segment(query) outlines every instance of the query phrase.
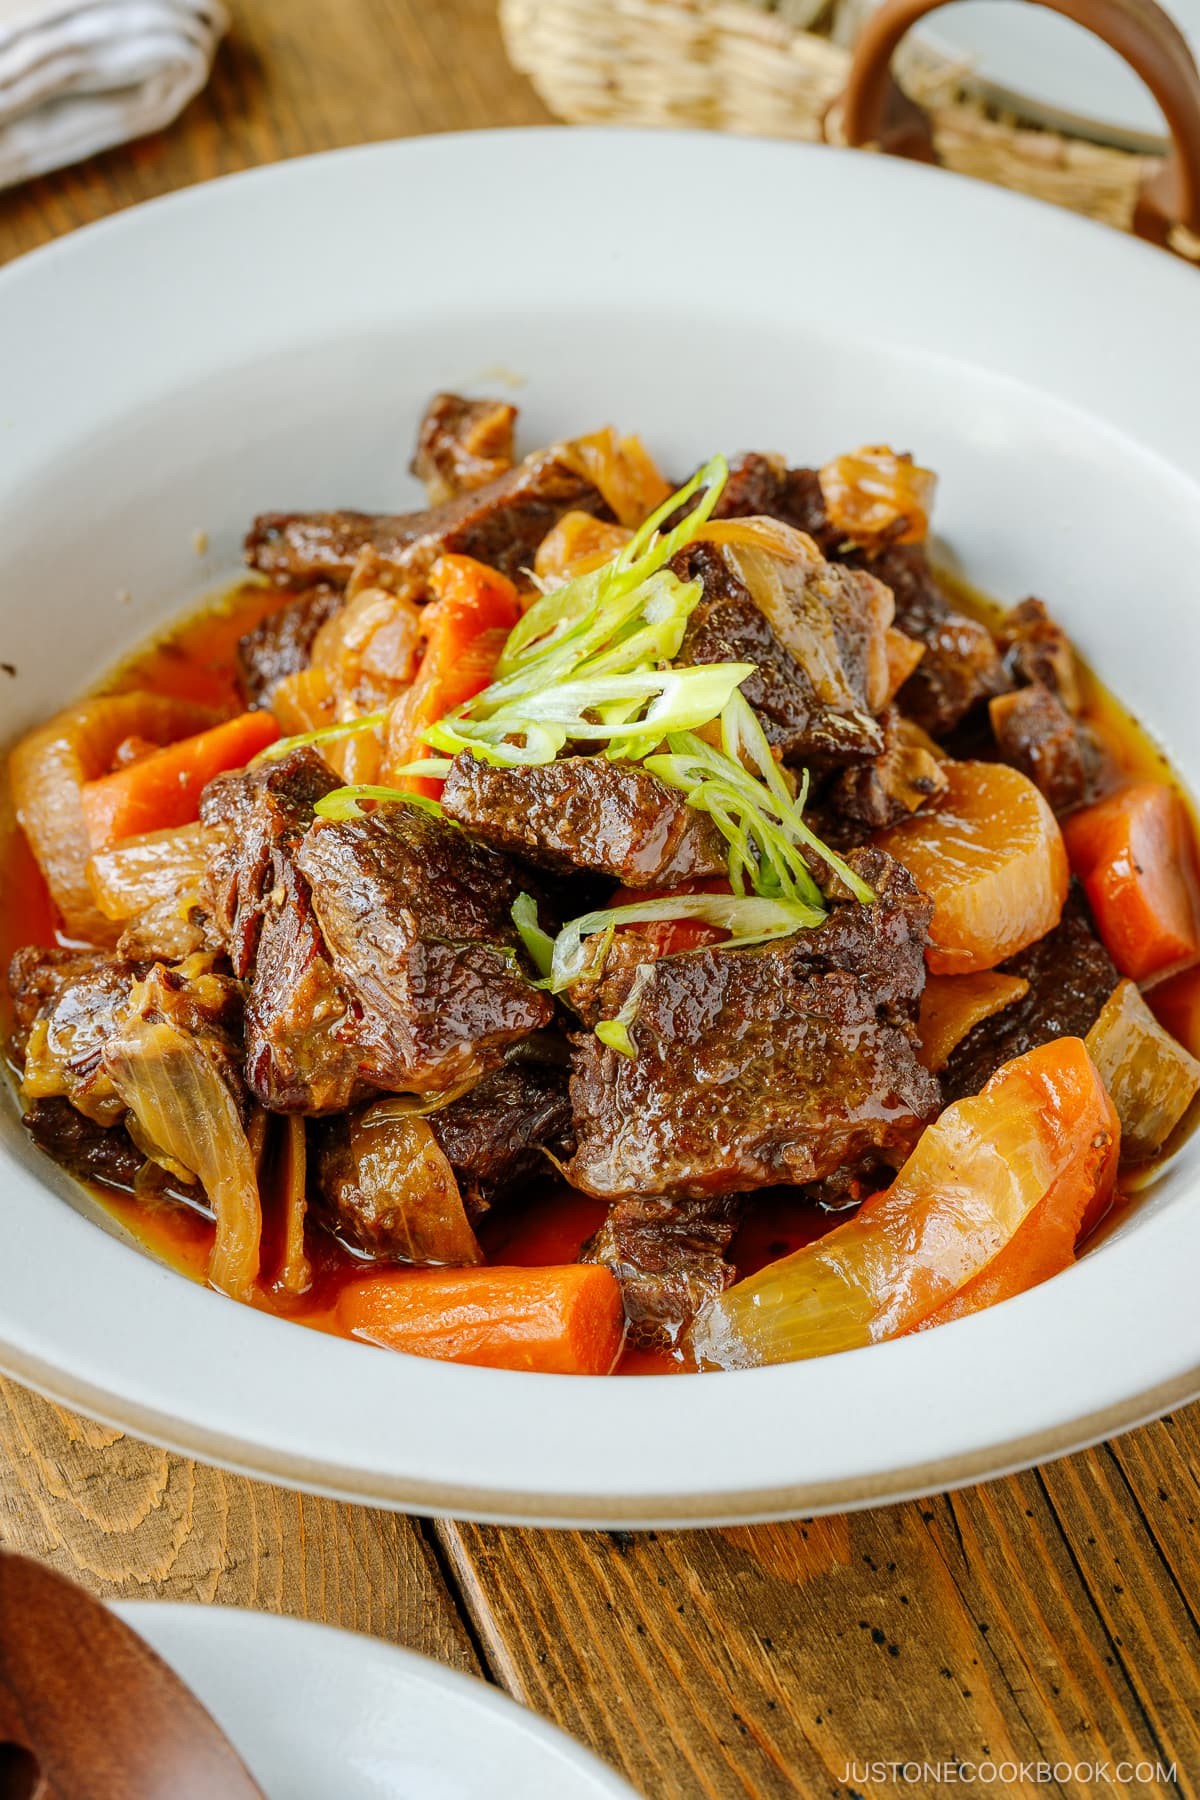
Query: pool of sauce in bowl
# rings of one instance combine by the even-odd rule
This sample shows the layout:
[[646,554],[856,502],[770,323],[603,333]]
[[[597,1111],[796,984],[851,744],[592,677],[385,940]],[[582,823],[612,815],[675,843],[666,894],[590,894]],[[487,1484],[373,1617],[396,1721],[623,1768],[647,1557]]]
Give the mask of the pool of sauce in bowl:
[[[259,620],[291,597],[256,583],[243,583],[222,592],[177,626],[124,660],[93,690],[98,693],[144,688],[212,706],[225,716],[243,710],[233,668],[237,640]],[[604,1219],[606,1204],[555,1181],[491,1209],[476,1228],[489,1264],[536,1266],[572,1262]],[[91,1182],[87,1187],[119,1227],[143,1250],[195,1282],[204,1282],[214,1225],[203,1206],[165,1197],[148,1199]],[[340,1289],[373,1266],[314,1224],[306,1236],[313,1277],[309,1292],[295,1299],[274,1286],[281,1255],[280,1222],[267,1207],[264,1218],[262,1270],[252,1304],[315,1330],[336,1333],[335,1308]],[[6,778],[0,796],[0,970],[24,943],[62,943],[45,884],[15,820]],[[839,1224],[839,1214],[822,1211],[786,1189],[754,1196],[730,1254],[741,1276],[820,1237]],[[1192,810],[1192,800],[1162,751],[1135,718],[1085,665],[1081,668],[1085,716],[1102,737],[1121,773],[1130,778],[1170,781]],[[626,1349],[617,1372],[632,1375],[686,1372],[692,1366],[682,1351]],[[1108,1235],[1179,1144],[1183,1126],[1160,1161],[1139,1167],[1127,1193],[1099,1225],[1092,1241]],[[943,582],[963,608],[994,626],[1001,608],[960,580],[942,575]],[[0,981],[0,1024],[6,1044],[11,1030],[7,984]]]

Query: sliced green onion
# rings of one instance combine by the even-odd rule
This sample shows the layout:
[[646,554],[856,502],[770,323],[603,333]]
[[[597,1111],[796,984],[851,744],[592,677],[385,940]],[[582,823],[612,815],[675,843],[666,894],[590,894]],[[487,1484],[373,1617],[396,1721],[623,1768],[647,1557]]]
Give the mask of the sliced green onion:
[[316,802],[314,809],[318,816],[331,821],[341,821],[369,816],[364,812],[361,802],[400,802],[417,808],[438,817],[443,817],[443,809],[437,801],[404,789],[363,784],[338,788]]
[[276,760],[297,749],[343,739],[384,724],[388,716],[386,708],[358,717],[278,740],[259,754],[255,761]]
[[[672,732],[688,732],[717,718],[738,684],[754,671],[749,663],[712,663],[680,668],[652,669],[562,683],[482,719],[471,716],[470,703],[441,719],[424,736],[434,748],[451,753],[483,744],[490,753],[489,760],[503,764],[543,763],[553,760],[569,740],[627,746],[621,753],[631,756],[626,740],[632,740],[643,755]],[[608,708],[616,709],[606,720],[599,715]]]
[[826,917],[824,909],[798,901],[732,895],[680,894],[585,914],[566,925],[555,940],[547,985],[552,993],[560,993],[593,970],[596,955],[587,940],[593,936],[644,923],[689,919],[731,931],[728,947],[746,947],[821,925]]
[[529,893],[523,891],[512,905],[511,915],[526,951],[541,977],[550,975],[553,954],[554,940],[539,924],[537,904]]
[[[535,602],[509,636],[496,671],[501,679],[561,645],[572,633],[584,630],[595,621],[600,605],[618,606],[665,566],[677,552],[696,537],[713,510],[729,474],[725,458],[716,455],[678,492],[669,497],[643,524],[618,554],[600,569],[570,580]],[[696,505],[665,538],[658,535],[660,524],[700,490],[704,490]]]
[[603,1043],[625,1057],[632,1059],[636,1058],[636,1050],[627,1024],[619,1018],[598,1022],[594,1029],[595,1036]]

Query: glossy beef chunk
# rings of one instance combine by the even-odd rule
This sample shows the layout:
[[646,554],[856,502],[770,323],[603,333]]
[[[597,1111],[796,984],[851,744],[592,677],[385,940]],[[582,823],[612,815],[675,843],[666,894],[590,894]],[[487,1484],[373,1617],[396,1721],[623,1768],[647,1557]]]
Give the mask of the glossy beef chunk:
[[827,515],[816,469],[789,469],[781,456],[747,451],[730,463],[729,477],[714,509],[713,518],[764,516],[777,518],[812,536],[826,556],[834,556],[841,542]]
[[479,488],[507,472],[514,463],[514,436],[517,408],[497,400],[470,401],[453,393],[435,394],[422,419],[411,470],[425,485],[431,507]]
[[614,1202],[600,1231],[586,1244],[580,1260],[607,1266],[620,1283],[627,1323],[627,1342],[634,1348],[668,1348],[678,1343],[703,1305],[730,1285],[737,1272],[725,1258],[740,1219],[743,1203],[739,1196],[722,1195],[703,1198],[625,1197]]
[[819,608],[844,660],[844,697],[832,704],[822,697],[813,674],[782,641],[751,594],[716,545],[699,541],[679,554],[671,567],[682,581],[700,580],[704,592],[689,621],[678,661],[689,665],[731,661],[755,664],[755,671],[742,684],[742,692],[759,717],[769,742],[786,761],[817,761],[831,765],[866,761],[882,753],[883,734],[871,711],[862,669],[855,666],[868,632],[882,632],[888,621],[879,614],[876,594],[828,565],[817,564],[812,585],[805,584],[804,604]]
[[989,709],[990,721],[1000,759],[1026,775],[1038,787],[1058,815],[1069,813],[1098,795],[1107,765],[1106,753],[1091,731],[1074,718],[1050,689],[1038,682],[993,699]]
[[36,1100],[22,1121],[36,1145],[78,1180],[99,1182],[120,1190],[131,1191],[145,1159],[120,1124],[105,1128],[81,1113],[64,1098],[44,1098]]
[[923,544],[895,545],[869,552],[845,542],[828,518],[816,469],[788,469],[780,458],[750,453],[735,461],[714,517],[748,516],[758,513],[776,517],[810,534],[828,558],[868,571],[892,589],[895,597],[895,627],[925,646],[926,655],[900,692],[900,708],[936,738],[945,735],[979,704],[1011,685],[999,651],[987,627],[956,610],[936,582]]
[[457,1100],[427,1116],[430,1127],[454,1171],[472,1217],[550,1174],[553,1167],[543,1149],[562,1162],[572,1154],[574,1145],[566,1063],[517,1054]]
[[941,763],[895,708],[889,708],[880,721],[885,735],[883,755],[866,764],[840,771],[825,795],[825,807],[832,809],[846,826],[864,832],[886,828],[906,818],[943,793],[948,783]]
[[101,1127],[118,1123],[125,1109],[103,1066],[103,1049],[115,1029],[115,1017],[128,1002],[131,986],[147,968],[102,951],[69,951],[29,946],[14,954],[8,975],[16,1026],[14,1050],[24,1065],[23,1092],[25,1100],[63,1098]]
[[209,875],[209,904],[237,977],[249,981],[246,1009],[246,1073],[251,1092],[268,1109],[317,1113],[343,1109],[370,1090],[360,1065],[359,1020],[326,947],[312,907],[308,883],[296,868],[295,855],[314,818],[314,803],[341,783],[315,751],[305,748],[213,781],[202,796],[201,813],[206,823],[224,826],[223,847]]
[[890,586],[895,597],[895,627],[926,647],[923,657],[896,697],[899,708],[935,738],[944,737],[981,703],[1011,686],[996,643],[986,626],[955,609],[936,582],[923,544],[893,545],[875,553],[853,553],[852,560]]
[[1074,650],[1066,633],[1052,618],[1042,600],[1031,597],[1009,610],[1001,621],[997,635],[1007,671],[1013,681],[1020,685],[1038,685],[1049,690],[1071,714],[1079,713],[1081,702],[1079,672]]
[[1095,932],[1082,888],[1073,880],[1059,927],[1000,966],[1003,972],[1024,978],[1031,984],[1026,995],[975,1027],[954,1051],[941,1079],[948,1102],[977,1092],[1002,1063],[1062,1036],[1085,1037],[1121,977]]
[[322,584],[289,601],[265,617],[239,641],[236,656],[238,681],[248,705],[269,707],[276,687],[281,680],[308,668],[316,633],[344,604],[340,589]]
[[436,557],[449,552],[468,554],[517,579],[532,562],[539,542],[565,512],[573,509],[609,517],[600,493],[550,451],[531,457],[486,486],[461,495],[427,511],[403,515],[380,515],[349,511],[323,513],[262,515],[256,520],[246,540],[246,557],[251,566],[284,583],[300,585],[323,581],[345,585],[365,553],[373,579],[386,586],[419,587]]
[[621,1056],[588,1033],[576,1036],[571,1090],[578,1147],[566,1175],[576,1185],[599,1196],[658,1195],[674,1198],[744,1192],[767,1185],[815,1182],[875,1149],[906,1150],[941,1103],[937,1082],[915,1061],[911,1031],[925,976],[923,955],[932,910],[904,870],[880,854],[858,852],[856,864],[880,897],[869,907],[850,901],[834,905],[825,924],[774,943],[743,949],[701,948],[652,963],[643,978],[621,958],[616,976],[603,979],[597,999],[603,1017],[614,1017],[639,982],[631,1034],[637,1056]]
[[525,978],[517,962],[511,906],[527,882],[513,861],[469,840],[459,828],[413,805],[395,802],[364,818],[337,822],[317,819],[296,854],[295,867],[311,890],[313,910],[337,973],[358,1012],[363,1073],[372,1084],[390,1090],[427,1092],[473,1079],[499,1063],[509,1045],[550,1023],[554,1004]]
[[636,765],[612,763],[602,756],[565,758],[539,767],[495,768],[465,752],[456,757],[441,797],[443,808],[476,839],[556,872],[589,871],[632,887],[673,886],[692,879],[724,875],[728,866],[724,840],[710,818],[687,805],[684,796]]

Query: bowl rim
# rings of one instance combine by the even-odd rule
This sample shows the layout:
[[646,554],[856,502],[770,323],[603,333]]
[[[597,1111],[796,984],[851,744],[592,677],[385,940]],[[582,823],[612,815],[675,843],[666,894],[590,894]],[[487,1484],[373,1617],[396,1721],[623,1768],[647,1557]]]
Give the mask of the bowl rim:
[[[1200,1393],[1200,1325],[1184,1277],[1200,1233],[1194,1209],[1165,1207],[1121,1245],[1119,1295],[1114,1298],[1113,1245],[1103,1245],[1051,1285],[934,1332],[817,1362],[682,1382],[663,1376],[616,1382],[517,1374],[389,1357],[230,1304],[130,1250],[70,1207],[47,1205],[47,1190],[70,1193],[33,1151],[0,1160],[35,1177],[13,1183],[17,1206],[89,1280],[48,1313],[32,1302],[45,1244],[11,1239],[0,1272],[0,1369],[59,1401],[187,1454],[336,1498],[501,1522],[656,1525],[741,1522],[883,1503],[1006,1473],[1121,1431]],[[916,211],[927,233],[936,224],[963,252],[1018,248],[1058,283],[1061,316],[1069,317],[1072,279],[1094,282],[1114,328],[1132,303],[1158,306],[1159,342],[1130,338],[1129,366],[1113,371],[1099,414],[1085,360],[1064,349],[1064,370],[1018,333],[992,368],[1050,391],[1120,430],[1194,485],[1200,484],[1200,450],[1167,404],[1180,375],[1159,353],[1164,342],[1183,343],[1196,274],[1164,253],[1043,203],[923,167],[820,146],[689,133],[541,127],[369,144],[245,171],[158,198],[41,247],[0,272],[0,310],[36,304],[39,285],[67,267],[92,277],[77,284],[92,297],[132,240],[145,257],[191,256],[254,215],[265,192],[279,205],[318,190],[322,201],[405,180],[453,192],[487,165],[491,182],[545,171],[549,149],[559,179],[606,162],[653,169],[663,183],[757,177],[769,188],[787,158],[822,194]],[[1100,1318],[1129,1375],[1105,1394],[1064,1326]],[[906,1409],[914,1455],[850,1441],[842,1408],[864,1405],[862,1425],[884,1436],[890,1413]],[[796,1412],[840,1446],[798,1455],[789,1433],[769,1433],[767,1422]],[[378,1410],[384,1400],[409,1409],[412,1442],[378,1446]],[[288,1387],[321,1393],[320,1453]],[[972,1416],[972,1376],[1002,1368],[1007,1386]],[[111,1278],[127,1318],[123,1347],[97,1294]],[[152,1359],[147,1331],[169,1320],[177,1333],[171,1356]],[[648,1471],[645,1480],[615,1479],[604,1459],[616,1450]],[[240,1371],[275,1367],[271,1390],[261,1393]],[[1147,1315],[1172,1321],[1172,1336],[1145,1333]],[[473,1455],[454,1437],[470,1426]],[[580,1442],[581,1417],[599,1441]],[[1184,1152],[1181,1176],[1198,1161]]]

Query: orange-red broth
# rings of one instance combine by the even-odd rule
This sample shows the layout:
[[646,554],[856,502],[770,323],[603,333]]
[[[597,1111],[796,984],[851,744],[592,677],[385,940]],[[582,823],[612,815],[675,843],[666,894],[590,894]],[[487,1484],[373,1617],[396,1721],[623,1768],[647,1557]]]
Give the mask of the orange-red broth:
[[[243,705],[235,683],[234,654],[239,637],[290,597],[259,585],[244,583],[224,594],[119,665],[101,685],[101,691],[147,690],[202,702],[232,716]],[[559,1183],[497,1207],[480,1222],[477,1233],[489,1263],[537,1267],[571,1262],[604,1218],[606,1204]],[[203,1210],[167,1199],[147,1201],[98,1183],[89,1190],[129,1235],[148,1252],[194,1281],[204,1281],[214,1226]],[[364,1274],[364,1262],[319,1227],[310,1226],[307,1245],[314,1276],[310,1290],[298,1299],[279,1293],[273,1283],[281,1252],[269,1217],[264,1224],[262,1271],[254,1304],[314,1329],[337,1333],[334,1310],[342,1285]],[[38,867],[14,819],[6,783],[0,814],[0,970],[21,944],[59,942],[53,909]],[[743,1276],[823,1235],[840,1219],[782,1189],[756,1196],[730,1251],[735,1267]],[[1110,748],[1119,768],[1131,778],[1167,780],[1189,799],[1160,749],[1115,697],[1085,669],[1085,712]],[[626,1350],[616,1372],[624,1374],[684,1372],[690,1365],[681,1353]],[[961,584],[954,584],[959,602],[991,622],[997,609]],[[12,1021],[4,1018],[5,1041]]]

